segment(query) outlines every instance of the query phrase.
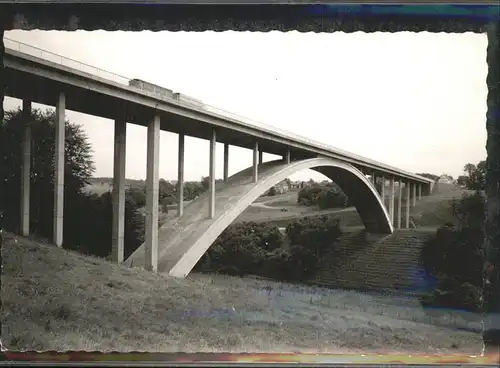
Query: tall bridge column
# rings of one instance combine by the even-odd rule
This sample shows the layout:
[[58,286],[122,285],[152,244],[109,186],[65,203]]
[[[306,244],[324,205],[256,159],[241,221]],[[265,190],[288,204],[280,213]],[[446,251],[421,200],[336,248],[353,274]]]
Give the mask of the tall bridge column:
[[418,186],[418,199],[420,202],[422,195],[422,184],[419,183]]
[[59,93],[56,105],[55,140],[55,148],[54,152],[55,168],[54,195],[54,199],[53,240],[56,246],[62,247],[63,239],[64,193],[64,176],[65,132],[65,101],[66,103],[65,93]]
[[376,182],[376,176],[375,172],[372,172],[371,177],[371,181],[374,186],[375,186]]
[[402,180],[399,180],[398,183],[398,202],[397,211],[396,226],[398,229],[401,228],[402,200],[402,187],[403,183]]
[[411,185],[409,181],[407,181],[405,185],[406,197],[405,219],[405,228],[409,228],[410,226],[410,215],[411,195]]
[[412,207],[415,207],[416,205],[416,188],[418,184],[416,183],[415,182],[412,186]]
[[180,217],[182,216],[184,208],[184,154],[185,150],[184,147],[185,137],[183,133],[179,134],[178,151],[178,184],[177,182],[178,190],[177,216]]
[[224,151],[223,174],[223,178],[224,182],[227,182],[228,180],[228,169],[229,151],[229,144],[225,143],[224,146]]
[[385,177],[383,176],[381,176],[381,189],[380,194],[383,205],[386,206],[385,193]]
[[145,260],[145,270],[156,272],[158,265],[158,212],[159,190],[159,147],[160,125],[160,119],[159,115],[155,115],[148,125],[147,138],[147,163],[146,192],[146,213]]
[[291,160],[291,154],[290,149],[287,149],[286,153],[285,154],[284,159],[287,164],[290,164]]
[[113,205],[112,240],[112,261],[119,264],[123,262],[124,256],[124,247],[125,195],[126,147],[126,122],[124,118],[115,119],[114,134],[114,152],[113,175],[112,201]]
[[257,140],[254,144],[253,153],[253,179],[254,183],[257,183],[258,179],[258,170],[259,150],[259,146]]
[[209,166],[209,218],[213,218],[215,215],[215,161],[216,139],[216,131],[213,127],[212,132],[210,139],[210,143]]
[[395,225],[394,221],[395,199],[395,181],[394,177],[391,177],[390,182],[390,187],[389,206],[389,211],[391,224]]
[[258,161],[259,165],[263,163],[263,153],[260,149],[259,152]]
[[31,134],[31,101],[24,99],[23,104],[22,116],[23,122],[23,141],[22,145],[23,149],[23,159],[21,177],[21,186],[22,190],[21,195],[21,234],[24,236],[28,236],[30,231],[30,188],[31,166],[31,145],[32,141]]

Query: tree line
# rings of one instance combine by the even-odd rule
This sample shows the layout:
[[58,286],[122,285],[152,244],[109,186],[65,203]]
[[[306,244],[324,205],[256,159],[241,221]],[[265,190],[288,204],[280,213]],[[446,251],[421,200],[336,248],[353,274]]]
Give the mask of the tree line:
[[231,225],[223,232],[195,266],[195,271],[220,273],[238,276],[253,275],[276,279],[282,281],[303,282],[311,278],[318,269],[326,249],[333,247],[341,233],[338,218],[330,215],[324,216],[307,217],[293,220],[287,227],[283,235],[277,226],[264,223],[244,222]]
[[[291,223],[283,235],[277,227],[264,224],[245,223],[229,227],[218,239],[197,267],[214,270],[218,272],[249,273],[278,277],[283,273],[289,279],[302,278],[312,272],[325,244],[332,244],[340,232],[337,220],[327,217],[301,219]],[[111,192],[96,194],[83,189],[90,184],[95,169],[90,142],[80,126],[65,120],[64,225],[63,240],[65,248],[100,257],[109,257],[111,253],[112,223],[113,208]],[[42,238],[52,239],[54,195],[54,163],[55,111],[33,109],[30,121],[32,137],[30,187],[30,233]],[[21,170],[23,158],[21,146],[23,131],[22,110],[6,111],[0,129],[0,209],[4,211],[5,229],[16,232],[20,229]],[[145,184],[130,185],[125,192],[125,232],[124,237],[125,259],[144,242],[144,216],[138,211],[146,205]],[[299,202],[308,205],[317,205],[323,208],[346,205],[345,195],[333,184],[303,188],[299,194]],[[159,185],[159,199],[162,210],[166,213],[168,205],[177,203],[178,186],[161,178]],[[204,177],[198,182],[184,182],[184,201],[193,200],[208,189],[208,177]]]
[[421,304],[426,310],[453,309],[459,309],[474,312],[479,312],[483,310],[482,301],[484,272],[482,246],[485,234],[483,226],[485,217],[484,172],[484,160],[477,165],[467,164],[464,168],[465,175],[457,180],[468,188],[475,191],[471,194],[464,194],[462,199],[452,201],[452,210],[455,221],[451,223],[445,223],[437,230],[434,236],[428,240],[420,252],[420,263],[423,267],[426,274],[435,280],[434,288],[421,297]]
[[[64,213],[64,224],[63,240],[65,247],[104,258],[111,254],[112,205],[111,191],[99,195],[84,189],[91,184],[92,176],[95,170],[91,146],[82,127],[66,120],[65,125]],[[30,233],[48,239],[53,238],[54,174],[55,112],[50,110],[33,109],[30,119],[32,140],[31,148],[30,199]],[[0,126],[0,208],[3,212],[5,229],[15,232],[20,230],[21,207],[21,170],[23,159],[21,143],[23,136],[23,119],[21,109],[5,111],[4,118]],[[131,185],[125,192],[125,257],[131,254],[144,240],[144,217],[139,211],[146,203],[145,185]],[[159,207],[166,213],[167,206],[177,202],[178,187],[161,178],[159,185]],[[204,177],[198,182],[185,182],[184,187],[184,199],[188,201],[194,199],[208,189],[208,178]]]

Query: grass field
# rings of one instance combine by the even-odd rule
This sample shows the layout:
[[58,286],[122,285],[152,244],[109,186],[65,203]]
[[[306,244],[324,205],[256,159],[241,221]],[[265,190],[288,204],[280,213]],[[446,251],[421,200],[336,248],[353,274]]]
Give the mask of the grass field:
[[[280,227],[285,227],[293,220],[302,217],[329,214],[334,214],[340,219],[342,227],[355,227],[363,225],[361,220],[355,208],[339,209],[319,210],[314,206],[307,207],[297,204],[297,195],[296,191],[272,197],[262,197],[258,204],[255,203],[246,209],[234,222],[246,221],[265,222],[273,224]],[[458,199],[468,191],[453,186],[441,185],[441,187],[437,186],[433,194],[429,196],[425,196],[419,201],[417,201],[416,206],[410,208],[410,221],[417,227],[437,227],[442,225],[447,222],[455,222],[450,205],[454,199]],[[402,217],[402,223],[404,223],[404,216],[406,208],[404,200],[401,211]],[[282,207],[286,209],[286,212],[281,211]]]
[[479,354],[481,346],[481,336],[457,313],[449,313],[454,317],[430,318],[423,313],[415,300],[394,297],[298,286],[248,278],[242,279],[217,276],[194,275],[184,280],[175,279],[136,269],[130,269],[23,238],[10,235],[2,249],[3,265],[1,294],[2,304],[2,343],[6,348],[14,350],[68,350],[186,352],[353,352]]

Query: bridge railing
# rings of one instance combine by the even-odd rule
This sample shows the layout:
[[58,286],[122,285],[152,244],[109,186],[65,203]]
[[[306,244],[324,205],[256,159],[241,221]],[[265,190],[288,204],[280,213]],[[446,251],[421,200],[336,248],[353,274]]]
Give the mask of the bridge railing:
[[[129,86],[129,81],[133,79],[128,77],[111,72],[43,49],[5,37],[4,38],[4,47],[67,67],[83,72],[133,88],[138,89],[149,95],[153,94],[162,99],[168,99],[180,104],[195,108],[200,110],[200,105],[186,101],[182,101],[171,99],[163,95],[158,94],[145,89],[139,86]],[[201,109],[224,118],[233,120],[241,124],[253,127],[257,127],[271,133],[277,133],[287,137],[331,151],[362,161],[375,165],[379,165],[382,163],[325,144],[272,126],[225,110],[217,107],[202,103]],[[389,165],[382,164],[388,169],[402,172],[398,169]],[[408,172],[407,174],[414,175]]]

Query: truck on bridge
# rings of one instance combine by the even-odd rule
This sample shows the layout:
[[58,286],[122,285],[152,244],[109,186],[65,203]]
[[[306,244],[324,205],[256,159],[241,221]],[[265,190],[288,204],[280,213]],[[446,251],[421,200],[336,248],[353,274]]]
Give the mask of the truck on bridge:
[[138,79],[133,79],[129,81],[129,86],[135,87],[143,90],[161,95],[165,97],[171,98],[177,101],[182,102],[199,107],[205,107],[202,101],[178,92],[173,93],[173,90],[168,89],[145,81]]
[[129,86],[135,87],[150,92],[162,95],[171,98],[173,97],[173,91],[169,89],[138,79],[133,79],[129,81]]

